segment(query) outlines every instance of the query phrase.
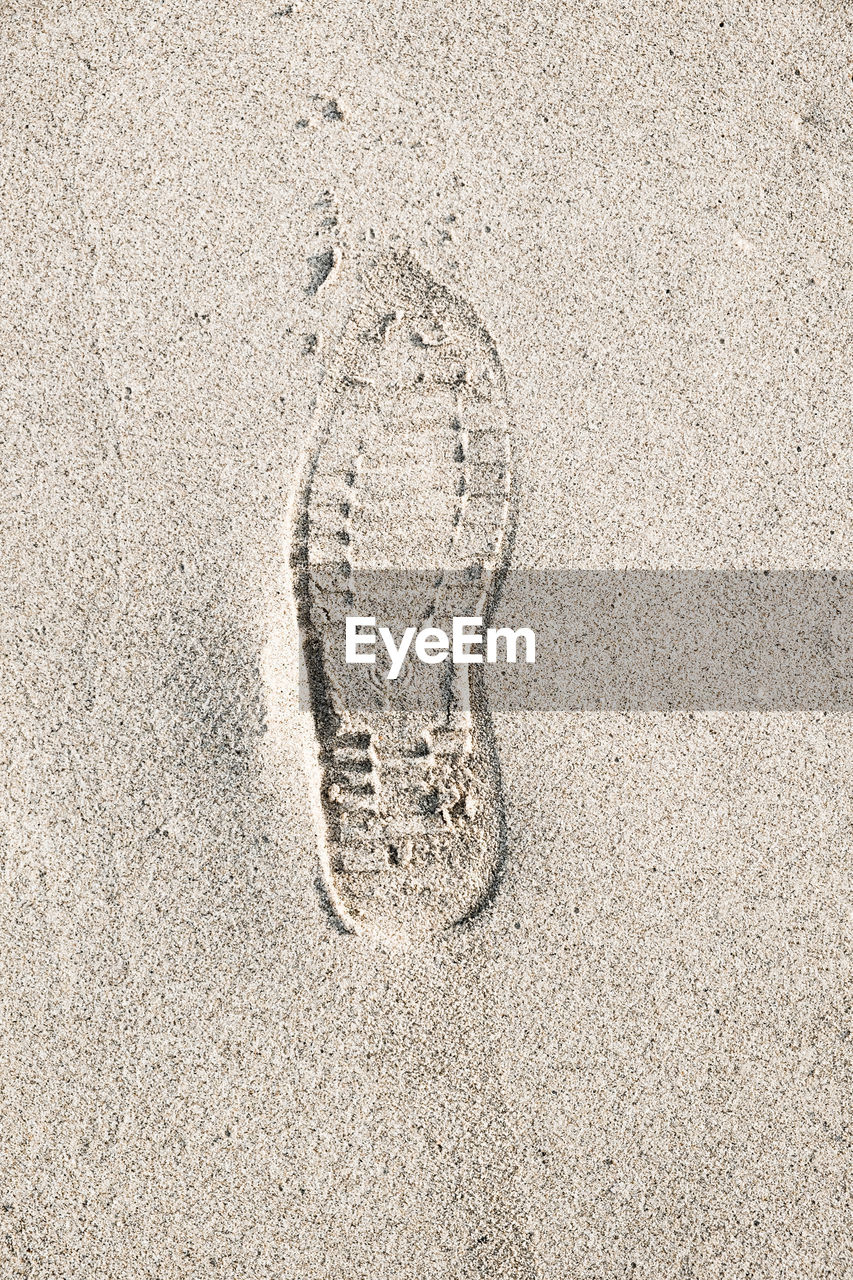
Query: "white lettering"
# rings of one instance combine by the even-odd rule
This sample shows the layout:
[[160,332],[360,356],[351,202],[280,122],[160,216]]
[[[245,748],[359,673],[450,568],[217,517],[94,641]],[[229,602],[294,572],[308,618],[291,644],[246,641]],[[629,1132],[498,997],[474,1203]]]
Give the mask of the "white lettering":
[[509,628],[489,628],[486,633],[486,663],[497,663],[497,644],[498,638],[503,638],[506,642],[506,660],[510,663],[516,663],[518,640],[523,639],[525,647],[525,661],[530,664],[535,662],[535,634],[532,629],[524,627],[514,631]]
[[[454,664],[495,664],[498,660],[498,642],[503,641],[506,661],[513,664],[517,662],[519,641],[523,641],[525,662],[532,665],[536,659],[536,637],[532,628],[487,627],[485,635],[485,654],[469,651],[472,646],[483,647],[482,617],[454,617],[452,621],[452,644],[446,631],[436,627],[428,627],[416,632],[415,626],[406,628],[398,645],[388,627],[378,627],[378,634],[385,646],[390,662],[386,680],[396,680],[400,675],[406,658],[414,642],[414,651],[418,659],[425,664],[436,664],[446,660],[451,652]],[[376,621],[374,617],[348,617],[346,621],[346,636],[345,655],[347,663],[375,664]]]
[[395,680],[399,675],[411,642],[415,635],[416,629],[413,625],[404,631],[399,648],[395,644],[392,634],[387,627],[379,627],[379,634],[385,645],[392,663],[385,679]]
[[479,617],[454,617],[452,625],[453,645],[452,655],[454,664],[478,664],[483,662],[482,654],[470,653],[466,652],[466,645],[475,644],[482,645],[482,636],[475,631],[468,630],[468,628],[482,626],[483,619]]
[[448,657],[449,643],[447,633],[439,628],[424,628],[417,636],[415,647],[416,654],[420,661],[429,664],[435,664],[443,661]]
[[345,657],[347,663],[375,664],[375,654],[358,652],[362,647],[375,644],[375,635],[362,633],[358,628],[375,626],[375,617],[354,617],[346,616],[346,625]]

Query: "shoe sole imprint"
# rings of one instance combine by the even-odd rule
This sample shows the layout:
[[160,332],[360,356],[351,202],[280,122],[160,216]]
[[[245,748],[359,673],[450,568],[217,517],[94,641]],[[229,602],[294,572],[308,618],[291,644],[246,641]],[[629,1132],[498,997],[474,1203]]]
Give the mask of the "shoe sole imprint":
[[325,894],[344,930],[396,939],[426,936],[470,920],[494,897],[505,857],[504,798],[480,666],[426,666],[408,661],[399,680],[388,683],[379,668],[343,664],[344,616],[378,614],[375,597],[363,599],[364,583],[405,578],[411,602],[408,624],[447,626],[451,616],[490,616],[508,560],[512,528],[513,498],[504,379],[495,346],[472,310],[429,276],[408,252],[380,252],[358,273],[359,299],[344,328],[317,402],[318,440],[304,491],[294,562],[303,650],[318,743],[324,831],[320,852]]

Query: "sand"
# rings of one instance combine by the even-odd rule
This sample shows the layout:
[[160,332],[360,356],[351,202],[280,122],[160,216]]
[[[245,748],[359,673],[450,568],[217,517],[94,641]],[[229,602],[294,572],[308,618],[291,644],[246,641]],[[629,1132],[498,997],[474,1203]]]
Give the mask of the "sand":
[[405,251],[477,316],[500,353],[519,496],[513,563],[519,570],[850,569],[853,547],[850,499],[851,27],[841,5],[372,4],[8,5],[3,16],[2,449],[1,627],[2,1097],[0,1276],[48,1280],[466,1280],[478,1278],[839,1280],[851,1274],[850,982],[851,716],[816,711],[492,709],[508,855],[498,894],[466,927],[408,940],[367,937],[338,927],[322,889],[314,720],[300,695],[300,644],[291,555],[319,391],[359,294],[354,264],[371,243]]

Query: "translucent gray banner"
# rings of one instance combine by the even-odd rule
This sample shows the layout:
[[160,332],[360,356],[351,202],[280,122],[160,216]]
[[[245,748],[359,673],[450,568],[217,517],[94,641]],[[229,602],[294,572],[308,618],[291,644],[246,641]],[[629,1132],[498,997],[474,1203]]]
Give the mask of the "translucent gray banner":
[[[326,585],[319,571],[306,576],[301,617],[308,658],[305,694],[330,680],[346,705],[365,706],[378,696],[414,706],[435,696],[436,685],[469,673],[484,683],[492,710],[603,709],[624,712],[682,710],[853,711],[853,573],[830,571],[627,571],[519,571],[506,574],[495,599],[477,579],[458,574],[390,572],[330,576]],[[535,633],[535,663],[524,661],[525,645],[520,640],[515,664],[505,661],[503,640],[497,642],[497,662],[454,669],[451,655],[431,665],[419,661],[413,639],[396,681],[386,679],[392,664],[378,629],[385,626],[398,647],[405,629],[441,628],[452,638],[452,617],[483,616],[483,627],[529,629]],[[365,642],[359,652],[375,654],[375,664],[346,663],[346,617],[373,618],[374,643]],[[431,653],[442,651],[433,634]],[[430,653],[429,637],[420,650]]]

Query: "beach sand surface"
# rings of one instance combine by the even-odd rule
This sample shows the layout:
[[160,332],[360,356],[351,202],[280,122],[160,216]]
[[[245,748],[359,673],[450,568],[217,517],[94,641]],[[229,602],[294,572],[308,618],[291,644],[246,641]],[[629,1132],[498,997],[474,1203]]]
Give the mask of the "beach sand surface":
[[588,4],[243,2],[44,6],[6,5],[2,22],[3,149],[0,650],[0,954],[2,958],[0,1275],[38,1280],[841,1280],[851,1274],[851,716],[810,711],[492,710],[506,820],[506,869],[493,903],[464,928],[387,944],[340,929],[323,895],[313,720],[300,695],[300,650],[291,553],[321,385],[360,293],[358,265],[373,244],[408,253],[486,326],[504,373],[519,493],[513,564],[520,569],[851,568],[851,28],[841,5]]

